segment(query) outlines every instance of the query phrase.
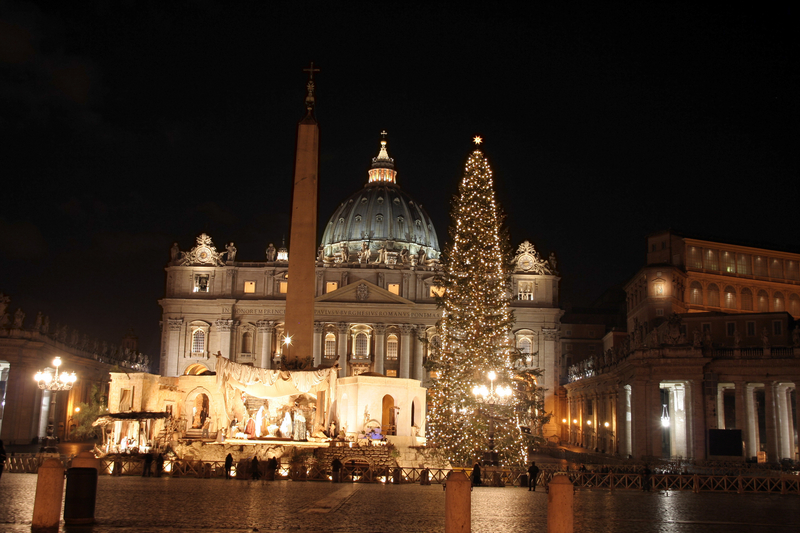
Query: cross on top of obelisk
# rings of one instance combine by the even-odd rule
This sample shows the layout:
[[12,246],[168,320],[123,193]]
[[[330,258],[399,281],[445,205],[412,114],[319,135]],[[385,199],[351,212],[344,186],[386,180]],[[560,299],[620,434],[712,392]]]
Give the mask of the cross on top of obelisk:
[[315,103],[314,92],[314,87],[313,76],[314,72],[319,72],[319,68],[315,69],[313,61],[312,60],[309,67],[302,70],[305,72],[309,72],[309,80],[307,83],[307,95],[305,100],[307,109],[309,113],[311,113]]

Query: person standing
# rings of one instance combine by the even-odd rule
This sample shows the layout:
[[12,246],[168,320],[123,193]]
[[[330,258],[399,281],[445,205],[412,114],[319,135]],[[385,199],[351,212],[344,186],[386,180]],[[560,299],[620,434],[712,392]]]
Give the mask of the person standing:
[[230,479],[230,473],[232,468],[233,462],[232,454],[228,453],[225,459],[225,479]]
[[533,490],[534,492],[536,489],[537,481],[538,479],[539,469],[533,461],[531,465],[528,469],[528,479],[529,491]]
[[160,478],[163,471],[164,463],[164,458],[163,454],[159,452],[155,460],[155,476]]
[[333,460],[331,464],[332,474],[332,480],[334,483],[338,483],[341,481],[340,476],[342,467],[342,463],[338,457]]
[[142,477],[151,477],[151,470],[153,459],[153,454],[149,452],[143,455],[144,460],[143,464]]
[[476,462],[473,468],[471,478],[472,486],[481,486],[482,484],[480,464]]
[[251,479],[256,480],[256,481],[260,479],[261,475],[259,468],[259,462],[256,456],[254,456],[252,461],[251,464]]

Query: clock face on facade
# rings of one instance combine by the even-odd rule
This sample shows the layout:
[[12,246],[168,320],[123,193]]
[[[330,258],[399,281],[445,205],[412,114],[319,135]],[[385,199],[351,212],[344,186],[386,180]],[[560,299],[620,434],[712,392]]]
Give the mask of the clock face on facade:
[[203,246],[203,247],[198,248],[196,254],[199,261],[205,263],[210,261],[211,255],[210,251],[207,247]]
[[527,254],[520,257],[518,263],[521,269],[526,271],[530,270],[533,266],[533,259]]

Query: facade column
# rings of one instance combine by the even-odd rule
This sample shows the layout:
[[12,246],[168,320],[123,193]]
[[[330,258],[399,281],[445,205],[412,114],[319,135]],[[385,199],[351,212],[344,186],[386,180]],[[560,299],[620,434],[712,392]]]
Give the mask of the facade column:
[[617,451],[621,457],[626,458],[628,453],[629,448],[627,442],[627,399],[627,392],[622,384],[617,388],[616,421],[614,428],[617,445]]
[[413,326],[408,324],[404,324],[400,326],[401,332],[401,344],[400,367],[400,378],[408,379],[410,376],[411,361],[410,363],[411,351],[411,344],[412,340],[411,333],[413,329]]
[[167,352],[166,356],[167,362],[165,376],[178,376],[179,347],[180,343],[180,337],[184,320],[181,318],[168,318],[168,335]]
[[337,324],[338,336],[338,340],[337,344],[338,350],[338,357],[340,369],[339,370],[339,377],[347,377],[347,337],[349,326],[347,323],[342,322]]
[[779,459],[789,458],[793,458],[794,439],[792,429],[790,395],[788,391],[788,385],[782,382],[780,385],[776,385],[775,389],[777,405],[778,428],[779,436]]
[[[557,351],[558,332],[557,328],[542,328],[542,334],[540,337],[540,343],[539,365],[542,371],[542,374],[540,382],[544,388],[555,391],[560,387],[559,378],[559,365],[556,357]],[[556,398],[556,394],[548,394],[545,398],[544,411],[550,413],[557,413]],[[546,426],[545,433],[547,435],[550,429]]]
[[775,463],[779,461],[778,434],[778,427],[776,419],[776,404],[775,391],[776,387],[774,382],[768,381],[764,381],[765,405],[765,422],[766,434],[767,461],[771,463]]
[[260,333],[261,339],[260,368],[268,369],[272,369],[272,350],[273,338],[275,330],[275,321],[262,320],[257,322],[258,332]]
[[313,343],[312,348],[313,366],[318,368],[321,364],[321,343],[322,333],[325,325],[321,322],[316,322],[315,320],[314,324]]
[[644,381],[637,380],[631,383],[631,454],[636,458],[640,458],[648,455],[648,434],[649,428],[647,410],[648,409],[646,394],[647,388]]
[[[742,439],[746,442],[747,434],[746,423],[747,419],[745,411],[745,382],[741,381],[734,382],[735,392],[734,396],[735,404],[735,427],[742,431]],[[745,451],[749,454],[749,449],[746,444]]]
[[214,322],[219,336],[219,342],[220,352],[223,357],[230,359],[231,337],[231,330],[233,326],[233,319],[219,319]]
[[691,380],[687,382],[687,389],[685,399],[685,405],[692,408],[686,413],[687,423],[687,454],[696,460],[701,460],[706,458],[706,435],[704,402],[703,393],[703,380]]
[[[795,412],[796,416],[795,423],[795,434],[797,438],[796,446],[800,446],[800,382],[794,382],[795,390]],[[796,460],[799,458],[795,455],[794,459]],[[798,348],[795,348],[796,351]],[[797,449],[796,447],[793,449]]]
[[424,381],[424,369],[423,365],[424,355],[424,348],[425,344],[419,339],[424,336],[428,326],[421,324],[416,326],[415,352],[416,352],[414,359],[414,378],[420,381]]
[[385,347],[385,333],[387,326],[386,324],[375,324],[373,327],[375,334],[375,357],[374,372],[384,375]]
[[648,388],[647,393],[648,406],[647,421],[649,428],[649,451],[648,455],[655,457],[663,457],[664,453],[662,446],[663,428],[660,422],[660,418],[663,410],[663,406],[661,396],[660,382],[651,380],[647,385]]
[[760,448],[757,436],[757,431],[758,425],[754,394],[755,385],[751,383],[746,383],[744,389],[745,417],[746,421],[745,425],[746,429],[745,441],[746,453],[746,457],[751,458],[755,458]]

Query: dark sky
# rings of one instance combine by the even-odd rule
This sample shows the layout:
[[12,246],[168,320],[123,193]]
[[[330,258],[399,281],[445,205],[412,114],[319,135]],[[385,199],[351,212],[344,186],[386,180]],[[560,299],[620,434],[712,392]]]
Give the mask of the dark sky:
[[295,127],[302,117],[307,65],[312,59],[321,70],[317,77],[317,117],[321,127],[320,229],[341,200],[363,186],[383,128],[389,132],[389,153],[395,159],[399,184],[429,211],[442,243],[446,240],[450,198],[455,195],[473,135],[483,135],[514,247],[527,238],[545,255],[555,250],[562,275],[563,301],[587,305],[610,286],[626,280],[644,263],[646,234],[670,227],[696,236],[798,251],[798,76],[797,17],[794,8],[641,2],[613,8],[601,3],[529,3],[523,8],[420,6],[409,8],[400,3],[307,2],[207,2],[66,2],[46,8],[23,2],[0,2],[0,124],[2,168],[0,220],[0,289],[33,318],[39,309],[79,330],[116,342],[132,326],[144,351],[157,355],[165,266],[172,241],[188,250],[200,232],[209,232],[218,248],[235,240],[241,260],[263,260],[265,246],[287,234]]

